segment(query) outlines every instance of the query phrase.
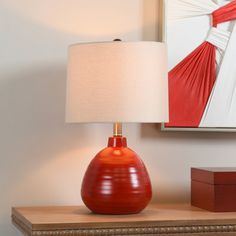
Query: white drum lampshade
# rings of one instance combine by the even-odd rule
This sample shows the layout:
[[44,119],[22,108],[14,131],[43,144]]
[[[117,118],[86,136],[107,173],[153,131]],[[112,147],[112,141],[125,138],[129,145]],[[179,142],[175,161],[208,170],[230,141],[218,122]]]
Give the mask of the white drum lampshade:
[[153,42],[108,42],[104,43],[97,43],[77,44],[69,47],[68,71],[67,90],[66,117],[66,122],[137,122],[152,123],[168,121],[168,100],[167,63],[166,48],[163,43]]

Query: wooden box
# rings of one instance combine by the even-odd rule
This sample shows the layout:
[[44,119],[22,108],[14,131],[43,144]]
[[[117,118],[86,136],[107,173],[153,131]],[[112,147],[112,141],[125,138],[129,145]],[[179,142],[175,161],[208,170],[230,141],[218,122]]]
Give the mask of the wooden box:
[[215,212],[236,212],[236,168],[191,168],[191,203],[193,206]]

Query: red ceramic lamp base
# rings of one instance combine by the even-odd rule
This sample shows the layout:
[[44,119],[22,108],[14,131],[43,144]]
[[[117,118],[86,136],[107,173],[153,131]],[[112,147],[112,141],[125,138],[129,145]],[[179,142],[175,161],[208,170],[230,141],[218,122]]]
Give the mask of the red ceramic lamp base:
[[102,214],[133,214],[142,211],[147,205],[151,199],[152,195],[151,183],[146,169],[143,163],[136,153],[127,147],[126,138],[121,136],[109,138],[108,147],[99,152],[91,162],[86,172],[83,180],[81,192],[82,198],[85,204],[92,212]]

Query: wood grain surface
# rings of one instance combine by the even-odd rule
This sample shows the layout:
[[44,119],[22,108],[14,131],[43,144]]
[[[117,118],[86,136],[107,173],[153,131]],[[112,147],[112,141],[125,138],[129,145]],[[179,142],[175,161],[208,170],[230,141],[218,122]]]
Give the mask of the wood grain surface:
[[49,235],[74,236],[85,235],[83,236],[95,235],[157,235],[190,235],[194,233],[194,235],[216,235],[212,233],[218,233],[218,235],[236,235],[236,213],[215,213],[202,210],[186,205],[181,204],[177,205],[151,205],[140,214],[128,215],[97,215],[92,213],[83,206],[69,206],[35,207],[17,207],[12,209],[12,219],[14,224],[26,235],[32,235],[45,236]]

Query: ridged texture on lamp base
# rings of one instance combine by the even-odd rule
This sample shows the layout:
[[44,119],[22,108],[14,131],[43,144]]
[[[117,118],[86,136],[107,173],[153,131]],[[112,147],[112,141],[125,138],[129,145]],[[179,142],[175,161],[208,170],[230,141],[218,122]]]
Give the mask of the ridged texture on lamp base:
[[143,163],[136,153],[127,147],[126,141],[126,137],[110,137],[108,143],[108,147],[99,152],[91,162],[86,172],[83,180],[81,192],[82,198],[85,204],[92,212],[102,214],[133,214],[142,211],[147,205],[151,199],[152,195],[151,183],[146,169]]

